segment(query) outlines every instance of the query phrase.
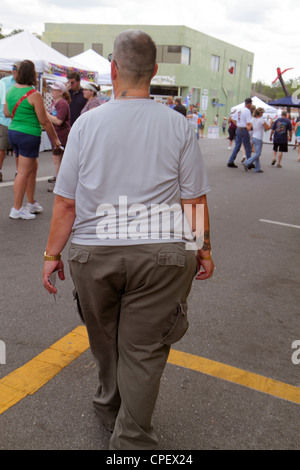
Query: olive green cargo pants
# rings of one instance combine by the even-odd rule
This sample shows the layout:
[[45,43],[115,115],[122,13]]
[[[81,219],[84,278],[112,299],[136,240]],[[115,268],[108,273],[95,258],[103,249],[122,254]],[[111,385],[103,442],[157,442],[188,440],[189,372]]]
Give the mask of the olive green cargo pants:
[[179,340],[188,329],[187,312],[187,299],[197,268],[195,252],[186,250],[184,243],[161,243],[154,244],[127,246],[92,246],[71,244],[69,252],[69,265],[85,324],[87,328],[91,350],[97,365],[100,384],[93,401],[96,413],[108,429],[113,431],[110,441],[110,450],[155,449],[157,442],[152,426],[152,417],[159,390],[161,376],[166,364],[171,344]]

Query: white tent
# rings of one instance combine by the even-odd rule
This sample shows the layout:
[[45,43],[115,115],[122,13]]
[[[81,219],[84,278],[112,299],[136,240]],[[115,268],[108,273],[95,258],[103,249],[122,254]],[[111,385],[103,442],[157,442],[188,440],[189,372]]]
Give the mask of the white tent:
[[75,69],[86,74],[91,74],[97,78],[97,70],[92,68],[87,69],[84,65],[77,62],[65,56],[49,46],[32,34],[26,31],[22,32],[0,40],[0,70],[5,71],[11,71],[14,61],[31,60],[35,65],[37,73],[48,73],[56,75],[61,75],[66,74],[66,69]]
[[[270,106],[259,98],[255,96],[250,99],[252,99],[252,103],[256,108],[260,107],[264,109],[265,111],[264,115],[270,115],[271,117],[274,115],[278,116],[279,114],[279,110],[274,107]],[[232,112],[239,109],[244,107],[245,105],[245,103],[243,102],[231,108],[231,112]]]
[[111,69],[110,62],[102,56],[93,50],[90,49],[82,53],[72,57],[71,59],[84,65],[87,67],[91,67],[96,70],[97,70],[98,74],[98,83],[104,85],[111,85]]

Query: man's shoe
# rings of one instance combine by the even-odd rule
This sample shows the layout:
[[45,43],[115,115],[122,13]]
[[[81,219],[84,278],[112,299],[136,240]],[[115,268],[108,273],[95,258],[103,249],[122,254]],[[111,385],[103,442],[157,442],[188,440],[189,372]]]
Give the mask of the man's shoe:
[[30,213],[26,208],[22,207],[18,210],[17,210],[14,208],[12,208],[10,213],[9,218],[15,219],[32,220],[36,218],[36,216],[35,215]]
[[237,168],[238,166],[233,163],[227,163],[227,167],[233,168]]
[[281,164],[277,164],[276,167],[278,168],[282,168],[282,165]]
[[271,165],[275,165],[276,161],[277,160],[273,160],[271,164]]
[[247,173],[248,169],[247,165],[243,163],[243,164],[244,169]]
[[256,167],[255,166],[253,163],[249,165],[248,168],[250,170]]
[[26,210],[32,214],[40,213],[43,212],[43,208],[39,203],[35,201],[34,204],[28,203],[27,202],[26,209]]
[[255,171],[255,173],[263,173],[263,170],[257,170],[259,171]]
[[56,177],[54,176],[48,179],[49,184],[50,183],[55,183],[56,181]]
[[2,172],[1,170],[0,175],[0,182],[2,182],[3,181]]

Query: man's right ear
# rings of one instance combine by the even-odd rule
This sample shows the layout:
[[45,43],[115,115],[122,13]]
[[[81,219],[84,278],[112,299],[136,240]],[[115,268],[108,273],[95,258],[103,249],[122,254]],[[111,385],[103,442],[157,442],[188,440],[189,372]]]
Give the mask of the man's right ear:
[[118,72],[117,67],[114,60],[112,60],[111,65],[111,79],[114,80],[117,78],[117,74]]

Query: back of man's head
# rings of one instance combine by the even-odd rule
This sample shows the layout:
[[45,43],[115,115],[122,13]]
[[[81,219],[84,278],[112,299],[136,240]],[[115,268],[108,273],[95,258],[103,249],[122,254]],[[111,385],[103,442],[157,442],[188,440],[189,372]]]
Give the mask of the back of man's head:
[[287,112],[286,111],[282,111],[281,116],[286,118],[287,116]]
[[116,62],[120,77],[120,79],[133,84],[144,83],[150,82],[153,75],[156,63],[156,57],[157,49],[155,44],[151,37],[143,31],[130,29],[123,32],[118,35],[115,40],[114,47],[113,58]]

